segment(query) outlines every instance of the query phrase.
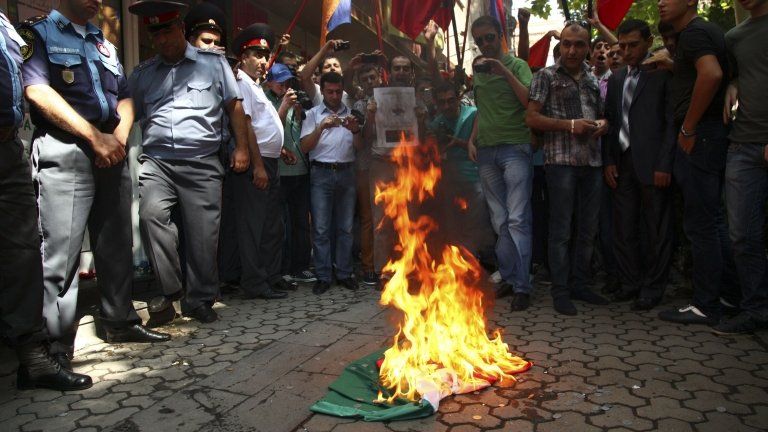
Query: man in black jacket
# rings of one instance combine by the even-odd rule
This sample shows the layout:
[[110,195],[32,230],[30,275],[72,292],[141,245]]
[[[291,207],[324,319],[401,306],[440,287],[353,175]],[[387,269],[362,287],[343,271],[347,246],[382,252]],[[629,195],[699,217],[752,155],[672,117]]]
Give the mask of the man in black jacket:
[[[646,59],[653,40],[648,24],[644,21],[631,19],[623,22],[618,30],[619,42],[627,66],[617,71],[609,80],[606,101],[606,116],[612,128],[606,140],[604,175],[606,182],[613,191],[614,249],[623,289],[614,295],[614,301],[624,301],[636,298],[632,310],[650,310],[660,302],[665,287],[672,253],[671,230],[672,225],[670,191],[672,164],[676,136],[669,96],[671,73],[667,71],[641,68],[641,63]],[[648,250],[639,249],[640,233],[638,218],[643,220]]]

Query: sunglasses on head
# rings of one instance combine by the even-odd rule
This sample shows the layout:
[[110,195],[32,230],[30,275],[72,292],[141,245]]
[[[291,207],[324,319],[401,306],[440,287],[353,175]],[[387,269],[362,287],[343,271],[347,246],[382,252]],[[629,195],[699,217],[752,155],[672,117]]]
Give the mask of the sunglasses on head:
[[474,41],[477,46],[481,46],[485,43],[490,43],[494,41],[496,39],[497,35],[494,33],[489,33],[482,36],[475,38],[474,37]]
[[589,29],[589,25],[587,21],[583,20],[570,20],[565,22],[565,27],[567,27],[573,25],[577,25],[585,29]]

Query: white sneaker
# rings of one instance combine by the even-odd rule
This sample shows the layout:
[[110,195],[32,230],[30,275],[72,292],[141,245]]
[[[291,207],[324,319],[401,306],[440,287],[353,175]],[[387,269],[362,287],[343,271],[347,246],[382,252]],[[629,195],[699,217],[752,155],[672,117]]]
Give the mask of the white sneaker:
[[488,281],[494,284],[497,284],[501,282],[502,280],[502,278],[499,271],[497,271],[495,272],[489,276]]

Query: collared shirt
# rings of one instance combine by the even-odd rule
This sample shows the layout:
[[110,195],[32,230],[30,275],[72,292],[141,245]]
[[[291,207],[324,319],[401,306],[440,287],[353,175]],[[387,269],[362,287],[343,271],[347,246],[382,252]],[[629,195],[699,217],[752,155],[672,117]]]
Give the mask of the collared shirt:
[[[130,97],[123,68],[119,61],[115,47],[106,39],[100,29],[89,22],[85,28],[85,38],[74,28],[73,23],[57,10],[53,10],[46,18],[37,21],[24,23],[21,27],[20,34],[28,44],[30,52],[22,67],[23,82],[25,86],[42,84],[51,86],[79,114],[88,122],[116,126],[119,122],[119,116],[116,110],[118,100]],[[32,105],[30,109],[32,120],[39,129],[57,129]]]
[[[345,163],[354,161],[353,134],[346,128],[342,126],[328,128],[322,131],[316,147],[309,153],[311,161],[317,161],[327,163]],[[311,134],[326,117],[335,114],[339,117],[344,117],[350,114],[349,108],[342,103],[338,111],[334,112],[324,103],[315,107],[308,111],[302,125],[301,139]]]
[[276,110],[272,104],[267,98],[262,88],[257,84],[244,71],[238,71],[237,83],[243,98],[243,107],[245,114],[251,118],[251,124],[257,139],[261,156],[269,158],[279,158],[283,143],[284,131],[282,122]]
[[608,81],[612,74],[612,70],[608,68],[606,72],[599,76],[596,75],[594,68],[592,72],[598,80],[600,91],[600,96],[604,103],[606,98],[608,85]]
[[[589,66],[583,64],[581,78],[577,82],[561,65],[556,64],[536,72],[531,85],[530,99],[543,105],[541,113],[545,116],[556,119],[581,119],[596,120],[603,118],[603,103],[600,97],[598,80],[590,71]],[[588,135],[577,136],[565,131],[545,131],[539,137],[545,152],[545,164],[598,167],[602,165],[602,160],[599,142]]]
[[242,99],[236,80],[224,56],[216,52],[199,49],[187,44],[184,57],[175,64],[167,64],[158,56],[138,65],[129,78],[129,86],[134,97],[135,114],[143,132],[143,152],[153,157],[171,159],[186,159],[203,157],[216,153],[222,144],[222,131],[225,126],[226,104],[234,100]]
[[23,91],[21,83],[21,68],[22,64],[21,47],[26,45],[4,13],[0,12],[0,127],[20,126],[23,119]]
[[[284,129],[284,135],[283,146],[297,157],[297,163],[291,165],[287,164],[281,159],[279,162],[279,172],[280,176],[292,176],[305,175],[309,173],[308,159],[306,155],[301,152],[300,141],[302,119],[298,111],[293,108],[289,108],[283,125]],[[270,90],[266,89],[265,92],[266,97],[270,100],[276,110],[278,111],[283,99]]]

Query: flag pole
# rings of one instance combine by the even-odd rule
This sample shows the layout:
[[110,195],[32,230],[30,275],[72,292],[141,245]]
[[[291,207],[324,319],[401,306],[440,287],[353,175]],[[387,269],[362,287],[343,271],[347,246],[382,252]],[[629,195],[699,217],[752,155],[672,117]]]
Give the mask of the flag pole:
[[564,16],[566,19],[566,21],[570,21],[571,19],[570,10],[569,12],[568,4],[567,0],[561,0],[561,4],[563,11]]
[[[459,43],[459,38],[457,28],[454,3],[451,0],[450,2],[451,8],[451,19],[455,45],[457,58],[457,65],[459,66],[463,65],[463,53],[461,50]],[[450,61],[448,58],[448,64]]]
[[[307,0],[302,0],[301,4],[289,25],[284,34],[290,34],[297,23],[298,18],[301,14],[305,6],[306,6]],[[279,43],[277,48],[274,52],[269,61],[267,66],[267,70],[269,70],[278,56],[282,49],[282,45]]]

